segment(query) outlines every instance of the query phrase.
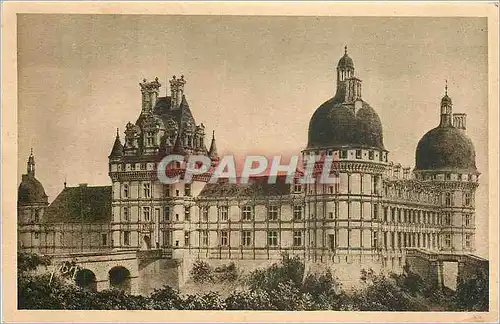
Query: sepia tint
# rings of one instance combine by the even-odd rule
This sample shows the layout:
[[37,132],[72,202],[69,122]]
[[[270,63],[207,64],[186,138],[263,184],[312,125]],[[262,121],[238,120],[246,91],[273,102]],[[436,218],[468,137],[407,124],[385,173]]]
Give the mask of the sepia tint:
[[489,311],[488,212],[488,18],[460,17],[379,17],[111,15],[19,14],[18,19],[18,162],[17,233],[19,309],[279,310],[288,311],[328,310],[347,311]]

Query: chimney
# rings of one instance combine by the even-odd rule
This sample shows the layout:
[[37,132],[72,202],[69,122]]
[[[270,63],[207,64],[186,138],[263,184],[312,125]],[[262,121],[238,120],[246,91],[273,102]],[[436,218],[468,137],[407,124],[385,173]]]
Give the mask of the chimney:
[[357,78],[353,77],[350,78],[346,80],[345,97],[345,102],[351,103],[357,100],[357,99],[361,99],[361,80]]
[[143,82],[139,84],[141,88],[142,100],[142,107],[141,114],[150,113],[154,107],[156,103],[159,93],[159,89],[161,85],[158,80],[157,76],[154,81],[149,82],[145,79],[143,79]]
[[454,113],[453,116],[453,127],[458,128],[456,129],[466,130],[466,114],[464,113]]
[[184,91],[184,86],[186,82],[183,75],[182,74],[180,79],[177,79],[175,75],[174,75],[170,81],[171,93],[171,109],[177,109],[179,108],[182,101],[182,99]]

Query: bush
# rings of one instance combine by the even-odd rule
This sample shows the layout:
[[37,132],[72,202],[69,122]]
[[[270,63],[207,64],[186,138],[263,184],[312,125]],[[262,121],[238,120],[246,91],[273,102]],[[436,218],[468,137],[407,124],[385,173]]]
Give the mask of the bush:
[[212,269],[208,263],[200,260],[197,260],[193,265],[193,266],[190,272],[191,277],[195,283],[202,283],[209,282],[213,281],[213,273]]
[[279,283],[283,284],[291,282],[294,287],[300,289],[302,286],[302,281],[304,274],[305,267],[303,262],[296,256],[290,258],[287,254],[283,254],[281,264],[274,264],[267,268],[254,270],[250,275],[249,281],[250,289],[255,290],[261,290],[270,291],[278,289]]
[[215,275],[215,279],[219,282],[233,282],[237,280],[238,278],[238,271],[234,262],[232,262],[228,265],[223,265],[218,267],[214,269]]

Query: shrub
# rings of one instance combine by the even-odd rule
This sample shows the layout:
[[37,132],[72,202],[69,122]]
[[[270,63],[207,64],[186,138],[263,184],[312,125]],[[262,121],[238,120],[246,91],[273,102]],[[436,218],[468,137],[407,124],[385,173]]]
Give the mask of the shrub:
[[238,278],[238,271],[234,262],[231,262],[230,264],[217,267],[214,271],[215,273],[215,277],[218,282],[233,282],[237,280]]
[[193,265],[193,266],[190,272],[191,277],[195,283],[202,283],[209,282],[213,281],[213,273],[212,269],[208,263],[200,260],[197,260]]
[[287,254],[283,254],[281,264],[274,264],[267,268],[254,270],[250,275],[249,281],[250,289],[255,290],[264,290],[269,291],[276,290],[280,284],[291,282],[295,288],[300,289],[302,285],[302,281],[305,267],[303,262],[296,256],[290,258]]

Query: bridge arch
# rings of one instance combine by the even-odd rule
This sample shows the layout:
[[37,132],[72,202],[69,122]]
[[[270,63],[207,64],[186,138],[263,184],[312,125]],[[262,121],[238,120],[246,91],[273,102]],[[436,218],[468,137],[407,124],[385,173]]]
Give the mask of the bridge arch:
[[88,269],[85,268],[78,270],[75,276],[75,284],[79,287],[84,288],[82,289],[93,291],[97,291],[97,281],[95,273]]
[[126,293],[131,293],[131,278],[130,271],[126,268],[122,266],[115,266],[109,270],[108,274],[109,278],[109,285],[110,289],[120,290]]

